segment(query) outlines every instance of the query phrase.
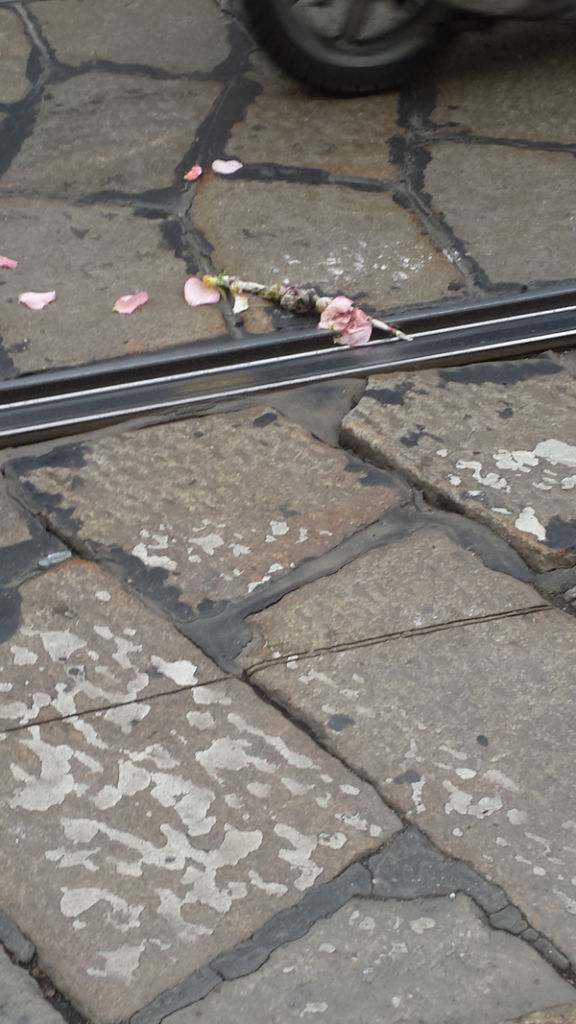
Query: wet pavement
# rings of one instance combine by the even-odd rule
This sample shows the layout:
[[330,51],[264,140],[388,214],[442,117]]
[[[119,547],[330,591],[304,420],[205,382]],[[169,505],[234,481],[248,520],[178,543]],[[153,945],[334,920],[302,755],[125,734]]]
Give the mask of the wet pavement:
[[[576,822],[573,762],[576,598],[576,356],[568,351],[523,360],[338,382],[231,402],[185,419],[3,452],[0,485],[0,805],[0,1023],[5,1024],[187,1024],[236,1019],[239,1006],[258,1023],[319,1019],[391,1024],[572,1024],[576,1019]],[[19,260],[17,270],[1,270],[0,377],[191,341],[294,326],[291,318],[256,299],[240,316],[226,303],[190,310],[181,297],[187,276],[224,269],[245,279],[283,280],[357,298],[368,311],[392,317],[405,308],[514,293],[525,286],[574,284],[576,244],[574,27],[512,24],[460,37],[402,93],[348,100],[312,97],[277,71],[253,44],[232,1],[142,0],[0,2],[0,254]],[[111,312],[118,296],[145,289],[151,301],[132,317]],[[39,313],[18,304],[20,291],[56,289],[57,300]],[[217,157],[238,158],[245,166],[230,178],[209,170]],[[196,184],[183,179],[195,162],[206,169]]]

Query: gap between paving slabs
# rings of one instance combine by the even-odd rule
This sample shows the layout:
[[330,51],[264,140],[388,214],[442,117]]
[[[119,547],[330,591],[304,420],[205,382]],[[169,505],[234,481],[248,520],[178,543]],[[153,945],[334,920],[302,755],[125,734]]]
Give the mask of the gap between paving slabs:
[[448,518],[450,517],[445,517]]
[[[547,940],[532,929],[519,910],[511,905],[502,889],[489,883],[472,868],[443,854],[416,828],[410,827],[391,839],[378,854],[350,866],[337,878],[314,889],[295,907],[276,915],[248,939],[217,957],[201,970],[192,973],[183,983],[165,992],[130,1019],[130,1024],[158,1024],[172,1020],[172,1013],[201,1001],[220,984],[251,975],[267,962],[274,951],[307,935],[316,923],[329,920],[351,901],[381,901],[385,905],[391,901],[422,902],[422,913],[426,914],[425,900],[452,899],[460,892],[470,898],[480,910],[489,927],[523,939],[543,955],[556,970],[573,981],[569,963]],[[574,993],[569,984],[554,980],[550,970],[553,988],[549,998],[570,1000]],[[520,1005],[519,1012],[529,1007]],[[174,1022],[185,1019],[178,1015]]]

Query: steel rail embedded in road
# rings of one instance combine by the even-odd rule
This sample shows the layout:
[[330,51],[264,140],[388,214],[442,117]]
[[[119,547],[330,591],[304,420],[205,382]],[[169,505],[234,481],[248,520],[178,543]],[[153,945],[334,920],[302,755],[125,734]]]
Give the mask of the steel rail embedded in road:
[[234,340],[209,340],[158,352],[118,358],[80,366],[34,373],[0,382],[0,447],[15,446],[80,432],[142,416],[162,419],[171,413],[182,415],[221,400],[342,377],[420,369],[521,356],[576,344],[576,289],[527,293],[474,305],[441,306],[431,311],[409,313],[397,319],[398,326],[412,337],[413,341],[378,339],[358,349],[334,345],[332,333],[318,330],[284,331]]

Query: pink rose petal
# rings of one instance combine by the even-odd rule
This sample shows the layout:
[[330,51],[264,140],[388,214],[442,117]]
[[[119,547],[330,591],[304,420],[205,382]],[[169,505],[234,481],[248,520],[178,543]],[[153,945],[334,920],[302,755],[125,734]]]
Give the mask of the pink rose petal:
[[220,299],[220,294],[217,289],[208,287],[204,284],[202,280],[196,277],[190,277],[186,282],[184,288],[184,297],[187,304],[192,307],[208,304],[217,303]]
[[0,268],[7,269],[16,269],[18,266],[18,261],[4,256],[0,256]]
[[212,164],[212,170],[219,174],[228,175],[235,173],[243,167],[243,163],[235,159],[229,160],[215,159]]
[[142,291],[138,293],[126,295],[119,298],[114,305],[113,311],[122,314],[132,314],[149,300],[148,292]]
[[189,171],[184,175],[184,179],[193,182],[197,180],[201,176],[203,172],[203,168],[199,165],[193,165]]
[[27,292],[19,294],[19,302],[24,305],[33,310],[41,310],[47,305],[53,302],[56,298],[56,291],[50,291],[48,292]]

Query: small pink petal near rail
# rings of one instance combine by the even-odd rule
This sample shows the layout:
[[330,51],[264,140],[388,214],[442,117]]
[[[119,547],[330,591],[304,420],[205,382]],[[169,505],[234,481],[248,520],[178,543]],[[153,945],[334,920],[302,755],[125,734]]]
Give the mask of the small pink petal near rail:
[[51,291],[49,292],[27,292],[19,294],[19,302],[24,305],[33,310],[41,310],[56,299],[56,291]]
[[191,277],[185,282],[184,291],[184,297],[187,304],[192,307],[208,304],[213,304],[219,302],[220,298],[220,294],[217,289],[206,286],[201,279],[195,277]]
[[336,331],[335,343],[351,347],[357,347],[367,344],[372,334],[372,321],[370,317],[354,305],[353,301],[343,295],[335,297],[323,311],[318,328]]
[[199,165],[195,165],[184,175],[184,179],[193,182],[197,180],[201,176],[203,172],[203,168]]
[[211,166],[213,171],[219,174],[226,175],[234,174],[244,166],[242,162],[234,159],[230,160],[215,159]]
[[4,256],[0,256],[0,268],[5,269],[16,269],[18,266],[18,261]]
[[147,292],[143,291],[138,293],[126,295],[119,298],[114,305],[113,311],[122,314],[132,314],[142,306],[149,300],[149,296]]

